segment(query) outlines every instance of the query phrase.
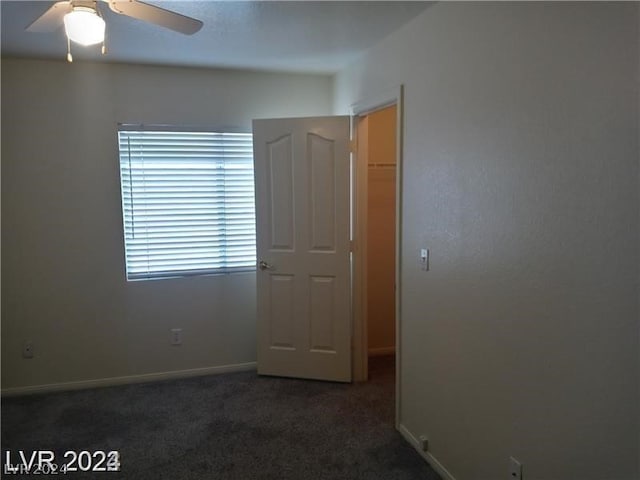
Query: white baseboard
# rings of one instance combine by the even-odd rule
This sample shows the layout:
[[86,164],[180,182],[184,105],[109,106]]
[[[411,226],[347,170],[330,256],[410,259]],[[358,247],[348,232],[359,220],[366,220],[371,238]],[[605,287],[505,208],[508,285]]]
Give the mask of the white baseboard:
[[377,356],[383,356],[395,354],[395,346],[388,346],[390,347],[369,348],[368,351],[368,356],[374,357]]
[[126,376],[50,384],[8,388],[2,389],[0,393],[3,397],[74,390],[130,384],[150,382],[201,376],[255,370],[256,368],[256,361],[246,363],[199,368],[184,370],[172,371]]
[[416,450],[444,480],[455,480],[455,477],[429,452],[422,451],[418,439],[403,425],[399,423],[398,430],[402,435]]

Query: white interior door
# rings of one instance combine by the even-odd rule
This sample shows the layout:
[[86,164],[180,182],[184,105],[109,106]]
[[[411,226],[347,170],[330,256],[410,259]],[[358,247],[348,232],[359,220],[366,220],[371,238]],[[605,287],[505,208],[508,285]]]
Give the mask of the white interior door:
[[258,374],[351,382],[350,250],[350,184],[349,117],[291,118],[253,121],[258,269],[257,274]]

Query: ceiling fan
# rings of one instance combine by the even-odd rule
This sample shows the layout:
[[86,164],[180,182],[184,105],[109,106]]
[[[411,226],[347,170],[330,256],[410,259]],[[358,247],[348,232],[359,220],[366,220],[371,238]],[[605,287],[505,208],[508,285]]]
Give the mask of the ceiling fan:
[[[92,45],[102,43],[102,54],[106,53],[104,41],[105,33],[105,22],[101,14],[97,0],[69,0],[56,2],[47,11],[28,26],[26,30],[30,32],[53,32],[64,24],[67,37],[67,61],[72,62],[71,47],[71,41],[84,45]],[[113,12],[148,22],[188,35],[192,35],[201,29],[203,22],[187,16],[136,0],[100,0],[107,3],[109,7]]]

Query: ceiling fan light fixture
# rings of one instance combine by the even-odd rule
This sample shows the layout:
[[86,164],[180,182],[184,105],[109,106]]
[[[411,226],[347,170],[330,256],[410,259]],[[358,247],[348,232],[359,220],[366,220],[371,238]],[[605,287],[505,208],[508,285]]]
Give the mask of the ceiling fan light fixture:
[[105,33],[105,22],[98,14],[96,10],[90,7],[76,6],[73,10],[64,16],[64,24],[67,37],[72,41],[85,46],[97,44],[104,41]]

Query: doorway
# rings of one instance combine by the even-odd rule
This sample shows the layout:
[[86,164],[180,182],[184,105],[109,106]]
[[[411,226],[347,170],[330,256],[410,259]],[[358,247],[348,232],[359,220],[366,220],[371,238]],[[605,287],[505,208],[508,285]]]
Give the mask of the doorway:
[[379,368],[381,359],[383,368],[390,368],[387,355],[391,356],[391,369],[395,365],[396,405],[396,424],[399,419],[400,389],[400,331],[401,321],[398,297],[400,290],[400,216],[402,112],[402,86],[382,96],[375,97],[352,107],[354,133],[356,138],[354,172],[354,266],[353,270],[354,342],[353,362],[354,381],[365,381],[369,378],[370,368]]
[[[369,143],[361,141],[371,132],[362,130],[358,139],[358,123],[371,121],[372,115],[389,107],[395,112],[395,121],[388,122],[386,128],[397,139],[387,159],[371,159],[372,169],[388,171],[371,177],[391,177],[395,184],[387,193],[395,189],[395,216],[382,227],[395,237],[391,253],[386,260],[392,262],[394,273],[384,275],[393,296],[391,317],[396,325],[389,329],[396,339],[382,336],[384,343],[371,346],[372,354],[395,353],[396,427],[399,423],[401,353],[400,264],[402,141],[402,106],[403,86],[352,106],[350,117],[332,117],[253,120],[254,144],[258,273],[258,371],[263,374],[340,381],[365,381],[368,377],[369,344],[367,319],[368,303],[367,252],[369,159],[368,155]],[[347,266],[347,275],[324,271],[295,273],[291,266],[306,264],[326,269],[328,254],[337,254],[344,259],[335,264]],[[297,353],[336,363],[325,371],[314,371],[319,362],[284,359]],[[319,261],[289,262],[282,256],[302,249]],[[332,119],[345,125],[330,134],[321,124]],[[293,160],[302,153],[311,156],[293,168]],[[349,162],[349,131],[357,138],[351,142],[352,162]],[[342,284],[340,279],[351,277],[351,286]],[[348,204],[351,191],[351,210]]]
[[369,373],[394,366],[395,362],[395,209],[396,183],[396,134],[395,127],[397,111],[395,104],[363,116],[359,124],[359,139],[367,144],[362,150],[367,160],[367,187],[366,256],[366,292],[365,318],[367,333],[367,352]]

